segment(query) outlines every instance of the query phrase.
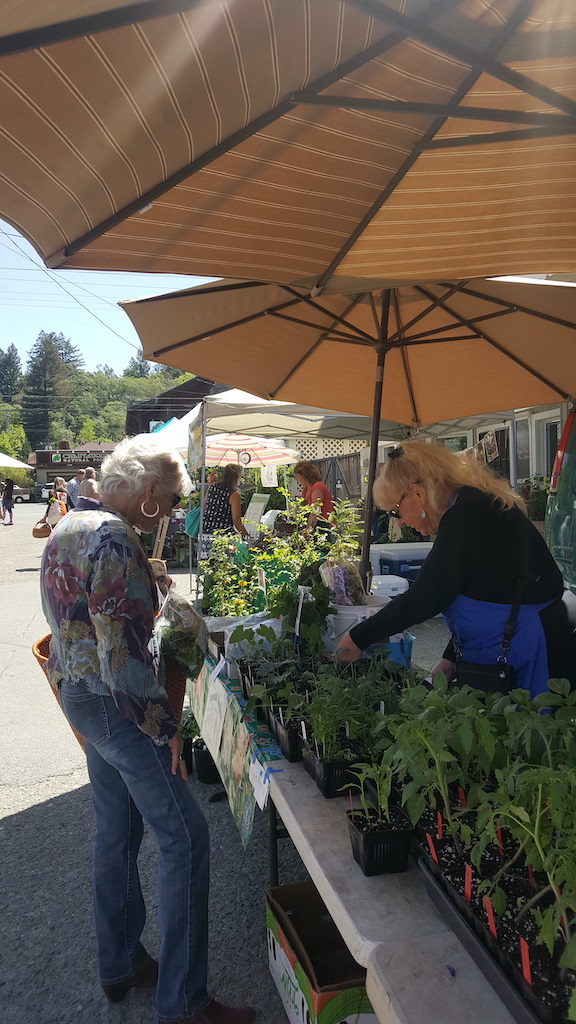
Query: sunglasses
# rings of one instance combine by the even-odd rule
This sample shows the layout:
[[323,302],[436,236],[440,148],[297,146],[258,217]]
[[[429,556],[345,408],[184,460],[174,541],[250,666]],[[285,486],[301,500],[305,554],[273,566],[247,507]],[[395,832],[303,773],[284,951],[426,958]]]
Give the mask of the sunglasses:
[[402,502],[406,496],[405,493],[396,504],[393,509],[388,511],[388,516],[399,519],[402,518],[401,514],[399,510]]
[[181,496],[173,493],[172,497],[171,508],[175,508],[180,502],[181,500]]

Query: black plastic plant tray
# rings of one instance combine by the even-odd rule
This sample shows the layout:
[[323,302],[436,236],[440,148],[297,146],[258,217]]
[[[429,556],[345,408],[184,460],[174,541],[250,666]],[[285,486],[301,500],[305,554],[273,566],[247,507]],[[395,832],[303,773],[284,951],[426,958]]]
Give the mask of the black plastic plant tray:
[[294,763],[302,761],[302,737],[299,730],[296,726],[287,726],[282,724],[276,715],[269,714],[269,722],[271,730],[281,750],[283,755],[289,763]]
[[[471,956],[518,1024],[547,1024],[554,1018],[550,1018],[548,1008],[543,1008],[547,1014],[539,1017],[526,1002],[514,986],[512,981],[494,960],[477,935],[462,917],[431,872],[427,860],[423,857],[417,861],[423,873],[428,894],[446,922]],[[560,1024],[557,1018],[556,1024]]]

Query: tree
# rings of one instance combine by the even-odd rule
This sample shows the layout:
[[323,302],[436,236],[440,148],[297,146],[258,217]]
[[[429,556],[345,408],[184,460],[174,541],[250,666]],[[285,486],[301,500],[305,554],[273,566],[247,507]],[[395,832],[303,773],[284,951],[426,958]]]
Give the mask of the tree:
[[84,366],[84,359],[78,347],[73,345],[70,339],[65,337],[61,331],[59,334],[53,332],[45,336],[52,340],[55,346],[62,363],[77,370],[82,370]]
[[22,419],[25,432],[34,451],[49,442],[51,416],[62,412],[70,393],[62,363],[52,337],[42,331],[30,352],[22,405]]
[[140,354],[136,357],[131,357],[130,361],[127,368],[123,372],[123,377],[135,377],[137,378],[150,376],[151,370],[151,364]]
[[15,345],[11,343],[6,352],[0,351],[0,394],[3,402],[11,402],[18,391],[21,379],[21,362]]
[[11,425],[5,430],[0,432],[0,451],[14,458],[24,461],[30,452],[30,446],[22,426],[18,425]]

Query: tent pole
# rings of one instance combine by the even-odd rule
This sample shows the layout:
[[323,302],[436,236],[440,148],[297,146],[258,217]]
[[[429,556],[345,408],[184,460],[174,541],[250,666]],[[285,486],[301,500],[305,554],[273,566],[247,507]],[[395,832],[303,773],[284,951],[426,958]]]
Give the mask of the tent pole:
[[377,359],[371,431],[368,476],[364,516],[364,528],[362,544],[360,567],[360,573],[365,590],[371,576],[370,547],[373,506],[372,488],[375,479],[378,454],[378,447],[385,357],[389,347],[387,343],[388,331],[388,318],[391,295],[391,289],[382,292],[382,315],[379,330],[379,340],[376,346]]
[[370,452],[368,473],[367,490],[365,502],[365,515],[360,568],[360,572],[365,588],[371,565],[370,558],[370,547],[373,505],[372,489],[375,478],[378,454],[378,448],[381,404],[383,387],[383,376],[386,346],[380,342],[377,346],[377,362],[370,444]]
[[[205,400],[202,398],[202,409],[201,413],[202,421],[202,450],[201,473],[200,500],[200,516],[198,533],[197,538],[197,564],[195,605],[199,609],[200,601],[198,592],[199,584],[199,565],[202,542],[205,497],[206,459],[206,413]],[[192,567],[190,558],[190,588],[192,591]]]

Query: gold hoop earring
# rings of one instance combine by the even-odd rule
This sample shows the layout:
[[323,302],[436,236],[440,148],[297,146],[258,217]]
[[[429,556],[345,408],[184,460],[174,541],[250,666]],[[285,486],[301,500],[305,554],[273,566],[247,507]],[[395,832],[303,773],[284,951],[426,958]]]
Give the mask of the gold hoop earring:
[[154,513],[150,514],[146,512],[144,508],[146,501],[152,499],[145,499],[140,506],[140,511],[143,516],[150,519],[154,518],[159,514],[160,508],[157,502],[154,503],[156,507]]

